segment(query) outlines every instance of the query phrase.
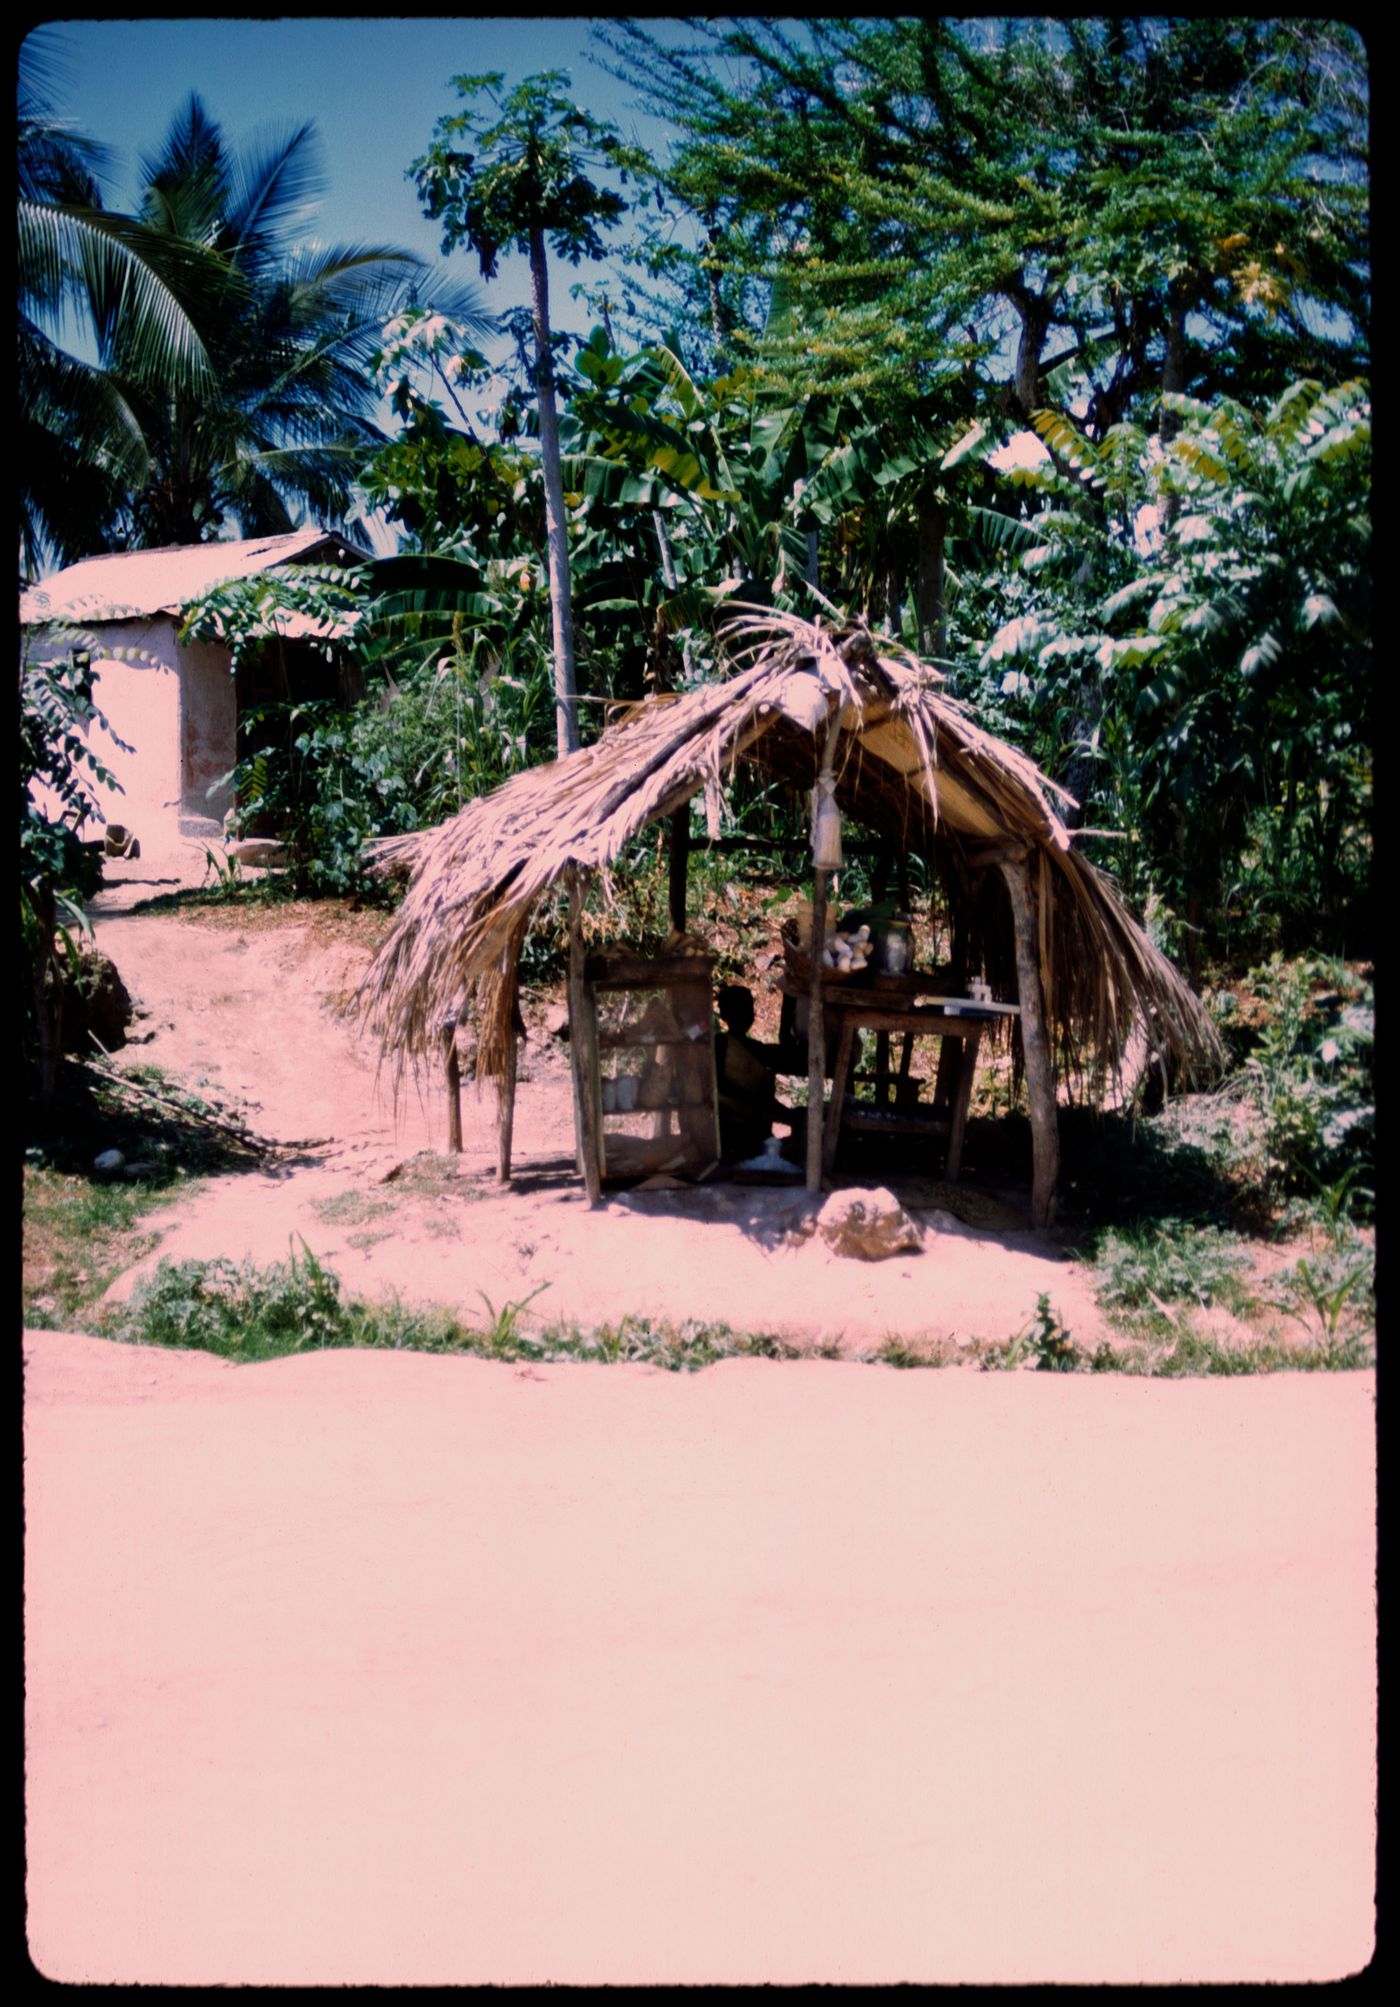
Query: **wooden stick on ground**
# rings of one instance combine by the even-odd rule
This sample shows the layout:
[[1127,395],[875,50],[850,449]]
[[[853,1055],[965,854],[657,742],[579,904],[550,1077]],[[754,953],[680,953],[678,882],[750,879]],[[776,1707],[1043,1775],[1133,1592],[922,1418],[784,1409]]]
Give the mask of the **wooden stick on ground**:
[[196,1122],[232,1137],[256,1151],[268,1152],[320,1142],[329,1139],[312,1138],[283,1142],[265,1138],[250,1130],[231,1124],[130,1079],[114,1068],[105,1068],[83,1060],[73,1060],[79,1068],[119,1091],[172,1110]]

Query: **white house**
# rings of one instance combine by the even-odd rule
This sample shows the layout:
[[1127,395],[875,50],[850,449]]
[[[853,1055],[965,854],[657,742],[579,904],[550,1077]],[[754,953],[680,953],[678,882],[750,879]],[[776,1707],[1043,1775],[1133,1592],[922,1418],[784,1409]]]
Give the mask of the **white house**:
[[[228,647],[214,642],[182,642],[177,638],[187,607],[214,586],[288,563],[311,560],[349,565],[365,561],[371,554],[341,537],[312,526],[286,535],[104,555],[81,561],[27,589],[20,597],[20,625],[31,631],[57,623],[79,631],[90,645],[95,671],[94,701],[127,752],[98,730],[93,746],[123,787],[102,803],[108,819],[133,830],[148,854],[191,840],[218,840],[231,799],[218,785],[237,759],[240,714],[250,704],[287,694],[288,680],[298,695],[328,695],[336,675],[308,639],[313,629],[302,616],[280,616],[276,629],[284,646],[264,664],[244,665],[235,679]],[[125,660],[107,650],[140,651],[135,659]]]

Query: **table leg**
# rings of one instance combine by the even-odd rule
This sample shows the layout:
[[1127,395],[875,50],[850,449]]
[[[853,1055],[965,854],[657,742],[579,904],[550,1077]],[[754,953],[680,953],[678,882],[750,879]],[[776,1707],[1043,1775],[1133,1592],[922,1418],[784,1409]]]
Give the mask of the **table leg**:
[[975,1073],[981,1033],[980,1028],[960,1040],[961,1057],[953,1101],[953,1107],[945,1171],[945,1182],[955,1183],[959,1180],[964,1137]]
[[936,1070],[933,1101],[934,1110],[941,1114],[949,1112],[952,1104],[956,1098],[957,1083],[960,1076],[961,1042],[951,1039],[944,1039],[940,1046]]
[[898,1080],[895,1092],[895,1107],[902,1108],[917,1100],[917,1087],[911,1083],[910,1074],[914,1034],[905,1032],[902,1037],[902,1050]]
[[876,1033],[876,1054],[875,1063],[876,1085],[876,1106],[883,1107],[889,1106],[890,1090],[890,1038],[887,1030]]
[[835,1063],[833,1068],[831,1100],[823,1138],[822,1167],[824,1175],[830,1176],[834,1166],[839,1135],[844,1097],[851,1066],[855,1032],[853,1017],[843,1013]]

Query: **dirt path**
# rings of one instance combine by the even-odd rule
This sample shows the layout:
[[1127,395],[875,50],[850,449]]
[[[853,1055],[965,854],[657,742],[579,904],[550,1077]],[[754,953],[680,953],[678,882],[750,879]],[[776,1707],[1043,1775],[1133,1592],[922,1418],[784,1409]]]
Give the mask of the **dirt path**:
[[338,1352],[250,1368],[43,1331],[26,1337],[28,1931],[39,1969],[58,1981],[208,1984],[1324,1980],[1362,1967],[1372,1944],[1374,1741],[1373,1373],[1174,1383],[1095,1376],[902,1373],[842,1363],[729,1361],[695,1377],[581,1364],[522,1369],[470,1359]]
[[[161,1257],[284,1259],[295,1235],[335,1268],[348,1291],[446,1304],[479,1315],[483,1296],[497,1306],[533,1297],[531,1317],[592,1325],[630,1313],[721,1321],[739,1330],[773,1330],[799,1343],[869,1350],[895,1334],[904,1342],[1003,1340],[1026,1327],[1045,1292],[1078,1342],[1092,1349],[1106,1333],[1087,1277],[1048,1236],[968,1225],[925,1197],[923,1253],[873,1264],[834,1258],[819,1244],[783,1245],[798,1197],[724,1184],[686,1193],[617,1196],[598,1214],[587,1210],[573,1167],[572,1109],[565,1050],[541,1033],[526,1043],[517,1106],[514,1190],[495,1187],[495,1097],[464,1091],[465,1149],[456,1176],[385,1176],[420,1152],[443,1149],[446,1102],[436,1079],[409,1088],[396,1108],[373,1049],[327,1007],[350,991],[368,956],[352,941],[319,937],[308,924],[275,925],[257,916],[142,911],[151,889],[135,880],[105,890],[97,905],[97,938],[147,1012],[148,1041],[129,1053],[247,1104],[251,1125],[273,1137],[325,1139],[275,1170],[218,1178],[151,1224],[164,1227],[160,1247],[111,1292],[121,1300]],[[991,1204],[992,1215],[1016,1223],[1016,1209]]]

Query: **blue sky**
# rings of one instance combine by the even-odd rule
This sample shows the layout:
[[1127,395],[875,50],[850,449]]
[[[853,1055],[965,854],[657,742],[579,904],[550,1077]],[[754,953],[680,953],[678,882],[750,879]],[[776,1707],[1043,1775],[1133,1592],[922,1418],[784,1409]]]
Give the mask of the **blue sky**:
[[[303,234],[324,244],[358,242],[396,245],[444,266],[455,280],[481,284],[476,261],[460,251],[442,262],[439,227],[423,216],[407,168],[429,146],[438,118],[462,107],[452,76],[499,69],[508,85],[542,69],[565,71],[577,102],[656,154],[664,155],[667,128],[632,108],[625,88],[588,56],[591,17],[435,17],[411,19],[366,16],[345,18],[55,19],[40,31],[55,72],[55,108],[113,151],[106,201],[116,209],[136,207],[142,154],[156,151],[177,109],[194,90],[237,151],[257,133],[315,121],[324,148],[325,190]],[[596,288],[608,269],[586,263],[577,269],[558,264],[551,275],[551,317],[555,327],[586,335],[598,317],[569,291],[579,280]],[[528,304],[528,274],[523,256],[508,255],[480,296],[493,313]],[[398,541],[389,527],[371,518],[361,530],[377,550],[393,550]],[[494,361],[506,356],[508,340],[483,344]],[[503,385],[474,405],[478,414],[490,411]],[[396,423],[385,401],[378,420],[391,433]]]
[[[630,109],[625,88],[586,57],[591,17],[440,17],[409,19],[363,18],[56,20],[44,32],[45,43],[62,62],[59,105],[91,135],[116,149],[120,170],[107,195],[117,208],[135,203],[140,155],[157,147],[177,106],[194,89],[236,147],[259,129],[315,120],[324,142],[327,188],[309,233],[323,242],[367,241],[397,244],[433,260],[440,258],[439,229],[422,216],[406,168],[429,144],[438,118],[461,107],[450,80],[457,73],[502,70],[508,83],[543,68],[567,71],[577,100],[650,149],[664,146],[664,127]],[[569,284],[592,273],[561,267],[552,287],[555,322],[585,333],[593,318],[569,298]],[[485,295],[496,310],[526,303],[525,261],[511,257]],[[449,267],[458,279],[479,277],[474,262],[457,252]]]

